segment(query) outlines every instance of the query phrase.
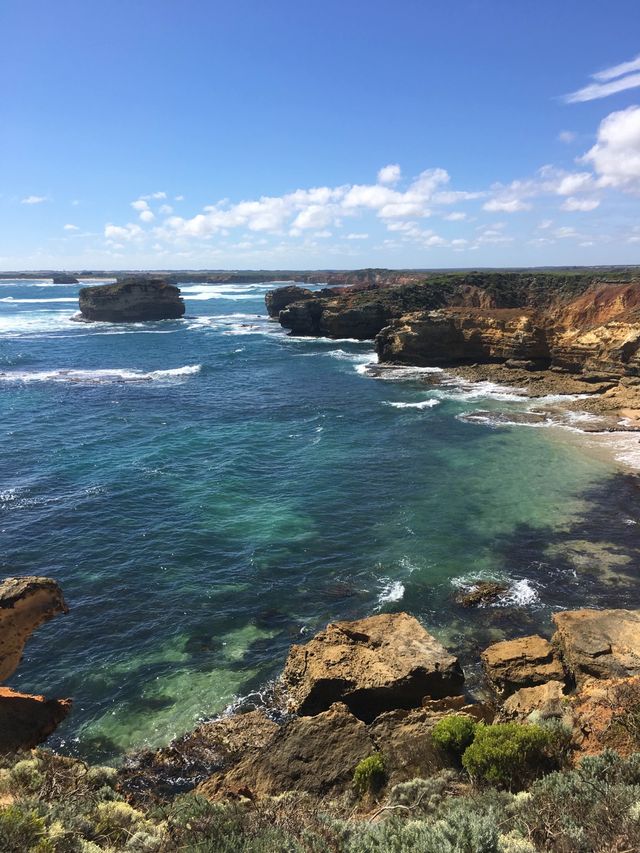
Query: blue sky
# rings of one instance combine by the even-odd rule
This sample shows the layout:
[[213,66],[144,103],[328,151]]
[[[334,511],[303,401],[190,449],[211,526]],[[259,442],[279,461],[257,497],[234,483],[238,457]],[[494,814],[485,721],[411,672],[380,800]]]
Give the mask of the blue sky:
[[523,266],[549,264],[640,263],[640,8],[636,0],[539,0],[534,4],[500,0],[270,0],[55,0],[0,0],[0,268],[295,268]]

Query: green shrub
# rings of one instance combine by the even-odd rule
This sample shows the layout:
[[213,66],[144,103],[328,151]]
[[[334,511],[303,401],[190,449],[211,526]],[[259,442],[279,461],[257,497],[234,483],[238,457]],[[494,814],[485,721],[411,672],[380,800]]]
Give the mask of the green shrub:
[[360,761],[356,767],[354,772],[353,783],[355,791],[358,796],[362,796],[367,793],[376,793],[384,786],[386,779],[386,772],[383,758],[380,753],[375,753]]
[[477,725],[473,743],[467,748],[462,757],[462,764],[474,781],[483,782],[513,790],[518,790],[543,773],[553,768],[553,760],[550,756],[549,751],[553,736],[541,726],[515,723],[504,723],[491,725]]
[[621,758],[615,753],[609,751],[597,756],[585,758],[576,770],[552,773],[534,783],[527,796],[516,798],[514,816],[517,828],[541,849],[569,853],[591,853],[596,850],[640,850],[640,823],[637,818],[635,806],[640,798],[640,755],[633,755],[626,759]]
[[45,820],[39,815],[35,809],[27,809],[17,803],[4,808],[0,809],[0,849],[5,853],[28,853],[39,849],[44,851],[46,847],[46,827]]
[[438,720],[431,733],[433,741],[441,748],[460,756],[473,741],[476,729],[478,725],[477,721],[466,715],[450,715]]

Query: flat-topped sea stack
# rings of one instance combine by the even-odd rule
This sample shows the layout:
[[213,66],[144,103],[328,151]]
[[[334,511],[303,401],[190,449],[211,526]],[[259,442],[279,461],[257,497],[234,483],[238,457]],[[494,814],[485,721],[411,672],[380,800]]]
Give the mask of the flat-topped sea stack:
[[82,319],[89,321],[100,321],[117,323],[151,321],[170,319],[178,319],[184,315],[185,307],[179,288],[160,278],[128,277],[113,284],[84,287],[79,291],[79,305]]
[[78,284],[79,280],[75,276],[67,274],[57,274],[52,277],[53,284]]

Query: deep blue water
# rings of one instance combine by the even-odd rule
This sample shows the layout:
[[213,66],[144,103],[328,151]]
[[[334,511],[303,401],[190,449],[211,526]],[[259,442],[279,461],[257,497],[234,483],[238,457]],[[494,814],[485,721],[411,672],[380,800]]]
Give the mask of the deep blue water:
[[[364,365],[375,360],[371,343],[290,338],[263,314],[265,286],[185,286],[186,319],[142,325],[78,324],[69,319],[77,309],[77,287],[40,282],[0,282],[0,406],[3,442],[0,463],[0,569],[3,575],[34,574],[56,577],[65,592],[71,612],[37,631],[11,684],[19,689],[75,698],[74,711],[53,742],[89,755],[112,756],[132,747],[163,743],[266,683],[280,671],[290,642],[303,640],[331,619],[360,617],[384,609],[407,609],[468,658],[482,642],[545,627],[552,608],[603,603],[637,605],[636,482],[556,430],[469,423],[459,416],[471,411],[527,408],[528,403],[491,385],[473,390],[451,384],[432,386],[435,373],[402,371],[392,379],[374,378]],[[499,606],[471,612],[456,606],[452,597],[461,578],[500,576],[513,585]]]

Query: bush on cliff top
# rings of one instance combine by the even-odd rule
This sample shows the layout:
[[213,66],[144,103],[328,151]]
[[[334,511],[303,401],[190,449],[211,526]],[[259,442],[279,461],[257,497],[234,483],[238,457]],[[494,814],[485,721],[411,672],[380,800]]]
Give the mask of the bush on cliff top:
[[473,741],[478,723],[471,716],[465,715],[449,715],[438,721],[431,732],[432,738],[439,747],[460,756]]
[[474,781],[487,783],[513,790],[520,790],[537,777],[554,768],[550,752],[553,742],[553,733],[538,725],[524,725],[513,722],[500,724],[476,726],[474,741],[465,751],[462,757],[462,764]]

